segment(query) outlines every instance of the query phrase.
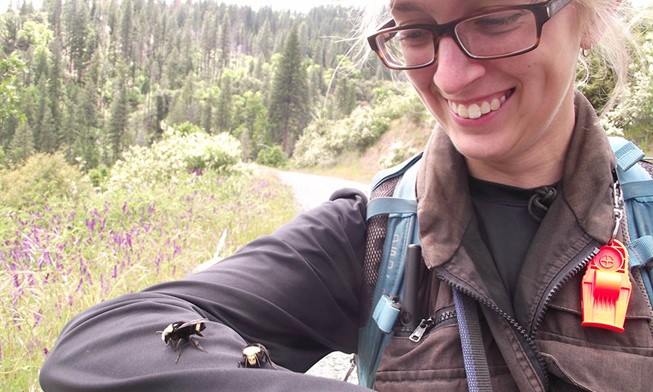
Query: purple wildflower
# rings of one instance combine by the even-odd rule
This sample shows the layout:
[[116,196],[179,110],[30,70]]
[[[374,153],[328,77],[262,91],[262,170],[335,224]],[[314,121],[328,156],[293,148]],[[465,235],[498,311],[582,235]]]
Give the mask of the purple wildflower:
[[42,318],[42,314],[39,312],[35,312],[33,313],[34,321],[33,328],[36,328],[40,323]]
[[94,233],[96,223],[95,219],[91,218],[93,219],[86,219],[85,222],[90,232],[90,233],[92,237],[93,231]]

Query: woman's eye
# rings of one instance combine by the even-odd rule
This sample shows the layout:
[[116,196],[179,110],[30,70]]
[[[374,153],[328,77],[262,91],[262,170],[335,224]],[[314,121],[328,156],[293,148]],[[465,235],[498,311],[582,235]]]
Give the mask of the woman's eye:
[[430,39],[431,34],[428,31],[420,29],[410,29],[404,30],[399,32],[397,37],[400,41],[404,43],[408,42],[412,44],[416,44],[421,42],[425,42]]
[[528,21],[529,12],[525,11],[505,11],[491,14],[473,19],[470,20],[468,26],[478,31],[484,31],[492,33],[497,33],[509,31],[523,25],[523,23]]

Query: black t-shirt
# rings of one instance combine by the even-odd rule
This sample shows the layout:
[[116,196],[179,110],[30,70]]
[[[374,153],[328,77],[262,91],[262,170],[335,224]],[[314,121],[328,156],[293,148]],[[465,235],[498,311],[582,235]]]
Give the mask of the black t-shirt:
[[537,194],[540,188],[532,189],[524,189],[481,180],[470,177],[469,183],[471,197],[479,225],[480,232],[493,258],[495,266],[508,294],[512,297],[522,264],[540,223],[538,219],[542,217],[545,211],[537,207],[532,207],[529,212],[529,203],[533,206],[533,196]]

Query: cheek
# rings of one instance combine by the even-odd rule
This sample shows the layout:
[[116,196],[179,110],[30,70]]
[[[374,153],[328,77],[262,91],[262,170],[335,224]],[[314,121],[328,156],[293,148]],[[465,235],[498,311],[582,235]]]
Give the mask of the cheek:
[[428,67],[426,68],[409,71],[404,71],[408,79],[420,95],[422,95],[430,91],[430,88],[433,83],[433,77],[436,70],[432,67]]

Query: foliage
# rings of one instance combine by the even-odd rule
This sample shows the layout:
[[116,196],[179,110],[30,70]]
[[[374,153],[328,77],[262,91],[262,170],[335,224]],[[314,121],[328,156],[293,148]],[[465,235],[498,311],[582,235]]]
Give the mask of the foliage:
[[19,98],[19,93],[17,89],[17,78],[25,66],[24,62],[14,54],[4,58],[0,54],[0,125],[1,127],[7,118],[21,116],[18,110]]
[[174,130],[180,135],[184,136],[195,133],[204,133],[205,131],[204,129],[199,126],[189,122],[185,122],[183,123],[174,125]]
[[[81,157],[87,171],[102,164],[110,166],[132,145],[143,145],[162,138],[161,123],[176,124],[187,122],[202,127],[209,133],[227,132],[243,140],[244,159],[255,159],[261,144],[272,144],[274,131],[280,132],[287,153],[293,150],[295,141],[310,119],[311,104],[322,99],[309,96],[306,69],[312,67],[310,93],[325,94],[322,70],[331,69],[338,63],[336,56],[346,51],[347,44],[343,37],[349,34],[348,9],[340,6],[319,7],[305,14],[211,2],[174,2],[154,0],[148,2],[103,0],[88,2],[76,0],[42,1],[43,9],[25,6],[18,12],[10,7],[0,14],[0,70],[9,70],[0,80],[0,142],[5,156],[16,161],[35,152],[65,151],[65,157],[71,164]],[[339,89],[339,93],[351,92],[362,79],[354,79]],[[284,97],[293,100],[283,108]],[[294,75],[290,81],[281,75]]]
[[[610,133],[623,135],[627,138],[636,142],[641,146],[649,151],[653,150],[653,140],[649,139],[653,132],[653,34],[650,24],[639,26],[637,56],[630,68],[628,85],[624,95],[616,105],[603,113],[602,121],[605,128]],[[594,53],[587,60],[587,69],[579,72],[578,88],[585,94],[595,107],[601,109],[608,100],[614,84],[614,74],[598,58]]]
[[282,146],[275,145],[275,146],[264,148],[259,151],[257,159],[257,163],[268,166],[275,167],[284,167],[288,162],[288,157],[281,147]]
[[423,118],[424,109],[416,96],[412,94],[406,94],[405,91],[409,91],[408,86],[395,84],[399,82],[387,82],[374,90],[374,97],[371,105],[362,105],[356,108],[348,117],[337,121],[321,119],[310,124],[298,142],[293,160],[297,165],[302,167],[320,165],[324,166],[334,164],[337,160],[339,155],[346,151],[362,151],[373,145],[388,128],[392,120],[404,116],[410,117],[419,123]]
[[62,154],[58,153],[53,155],[40,153],[31,156],[20,166],[12,170],[0,172],[0,205],[17,210],[23,209],[38,210],[42,208],[47,204],[54,205],[61,202],[75,203],[84,198],[91,192],[91,186],[89,182],[77,168],[70,165],[66,162]]
[[389,147],[387,155],[383,156],[380,161],[380,166],[383,168],[388,168],[396,165],[402,162],[415,154],[419,151],[417,149],[410,147],[400,140],[395,140]]
[[110,173],[109,169],[104,165],[97,167],[90,170],[87,175],[93,186],[97,189],[105,189],[105,184],[109,177]]
[[634,64],[631,68],[631,82],[625,98],[611,111],[607,115],[606,125],[616,133],[622,133],[650,151],[653,146],[652,134],[653,136],[653,32],[649,29],[643,35],[641,51],[643,56],[640,62]]
[[129,191],[140,188],[150,189],[160,182],[168,182],[177,183],[183,174],[190,172],[200,174],[206,169],[210,169],[220,172],[228,172],[239,162],[241,157],[239,142],[231,136],[225,133],[210,135],[204,132],[196,132],[183,134],[171,128],[164,135],[162,140],[153,144],[150,149],[136,145],[124,154],[122,160],[118,161],[112,169],[107,186],[109,190],[124,189]]
[[274,77],[269,113],[269,118],[272,142],[281,146],[286,155],[292,155],[296,140],[309,122],[308,107],[307,72],[302,60],[300,44],[297,30],[294,26],[288,37],[284,51],[277,66]]

